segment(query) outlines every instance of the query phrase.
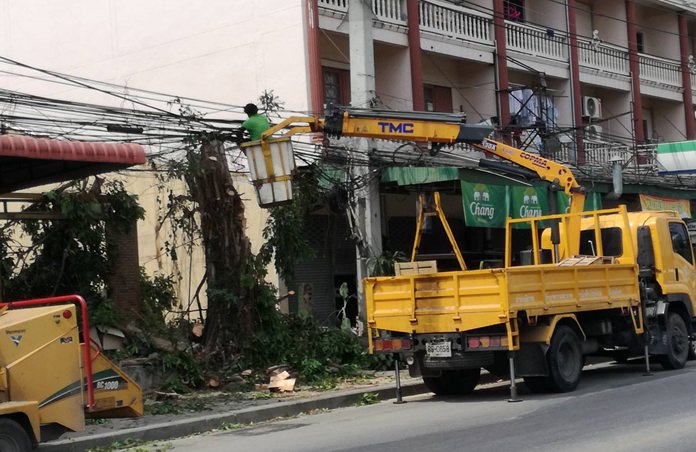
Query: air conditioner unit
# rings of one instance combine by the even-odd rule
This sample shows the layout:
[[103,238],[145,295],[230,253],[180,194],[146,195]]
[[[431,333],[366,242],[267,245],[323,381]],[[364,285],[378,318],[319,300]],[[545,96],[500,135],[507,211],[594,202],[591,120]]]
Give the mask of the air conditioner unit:
[[602,117],[601,108],[601,99],[596,97],[584,96],[583,95],[582,112],[583,116],[589,117],[591,119],[599,119]]
[[585,134],[585,139],[591,141],[602,141],[602,126],[593,124],[589,125],[584,127]]

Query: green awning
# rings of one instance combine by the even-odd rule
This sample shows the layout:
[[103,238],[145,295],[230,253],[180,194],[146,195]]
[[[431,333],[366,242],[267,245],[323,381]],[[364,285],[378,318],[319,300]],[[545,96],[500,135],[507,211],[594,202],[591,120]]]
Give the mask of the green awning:
[[382,170],[381,177],[381,181],[385,183],[395,183],[400,186],[411,185],[419,185],[439,182],[460,180],[459,169],[454,167],[389,167]]
[[[510,186],[534,186],[537,182],[527,183],[518,181],[511,177],[502,177],[487,171],[450,167],[387,167],[381,171],[381,181],[385,183],[395,183],[400,186],[419,185],[449,181],[462,181],[474,184],[494,184]],[[628,184],[624,183],[623,188],[623,194],[645,194],[682,199],[696,199],[696,190],[684,190],[652,185]],[[610,193],[613,189],[612,183],[581,181],[590,192],[601,193]]]

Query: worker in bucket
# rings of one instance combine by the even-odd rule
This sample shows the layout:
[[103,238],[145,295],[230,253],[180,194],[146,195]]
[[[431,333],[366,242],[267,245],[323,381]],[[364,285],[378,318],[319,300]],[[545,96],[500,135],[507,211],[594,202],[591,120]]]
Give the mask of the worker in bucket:
[[242,123],[242,125],[239,134],[243,133],[243,130],[247,130],[249,133],[251,141],[261,140],[261,134],[270,128],[269,122],[266,116],[258,113],[258,108],[254,103],[250,103],[244,106],[244,112],[248,115],[248,119]]

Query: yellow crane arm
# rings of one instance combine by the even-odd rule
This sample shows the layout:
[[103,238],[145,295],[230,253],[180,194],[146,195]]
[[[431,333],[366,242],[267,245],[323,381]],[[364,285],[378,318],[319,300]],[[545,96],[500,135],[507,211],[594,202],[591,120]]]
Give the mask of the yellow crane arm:
[[571,211],[568,213],[580,212],[583,210],[585,195],[585,189],[578,183],[570,169],[566,166],[557,162],[547,159],[537,154],[527,152],[509,145],[486,138],[477,144],[471,144],[477,148],[483,150],[536,173],[540,179],[544,180],[552,184],[557,184],[571,198]]
[[565,165],[488,138],[493,131],[493,126],[482,124],[466,124],[461,116],[452,114],[421,112],[404,112],[372,110],[342,109],[333,107],[329,109],[325,118],[311,117],[295,117],[289,118],[265,132],[261,140],[262,144],[276,132],[289,127],[285,136],[311,132],[323,132],[330,136],[362,137],[375,139],[416,141],[443,144],[465,143],[533,172],[541,179],[557,186],[570,196],[570,215],[566,228],[571,245],[570,251],[576,253],[579,246],[580,214],[584,209],[585,190],[576,180],[571,170]]

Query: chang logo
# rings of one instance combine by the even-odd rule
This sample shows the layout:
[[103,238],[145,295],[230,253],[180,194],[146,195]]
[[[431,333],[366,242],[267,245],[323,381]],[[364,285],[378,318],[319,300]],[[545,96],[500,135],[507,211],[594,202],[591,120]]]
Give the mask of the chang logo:
[[519,218],[528,218],[537,217],[542,215],[542,211],[539,204],[538,196],[536,192],[533,188],[529,187],[524,190],[522,203],[519,210]]
[[471,214],[477,217],[487,218],[489,220],[493,220],[495,213],[495,206],[490,201],[490,194],[486,184],[478,184],[474,186],[473,196],[473,200],[469,205],[469,210]]

